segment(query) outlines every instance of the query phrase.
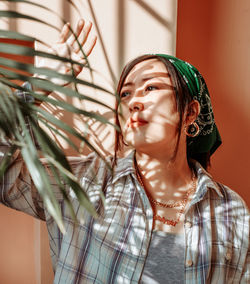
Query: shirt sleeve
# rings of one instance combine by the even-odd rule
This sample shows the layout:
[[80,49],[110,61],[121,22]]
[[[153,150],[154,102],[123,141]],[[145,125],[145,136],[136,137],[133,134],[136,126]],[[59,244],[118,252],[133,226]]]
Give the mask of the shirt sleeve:
[[[31,95],[30,95],[28,91],[18,90],[17,89],[14,93],[16,96],[25,102],[30,103],[35,103],[35,98]],[[22,87],[27,89],[28,90],[32,91],[32,86],[29,82],[25,82],[22,86]]]
[[[12,160],[10,165],[5,172],[2,179],[0,183],[0,201],[2,204],[14,209],[18,210],[45,221],[45,217],[42,199],[41,198],[36,189],[29,173],[22,158],[19,149],[13,156]],[[1,142],[0,149],[0,155],[2,160],[9,150],[9,146]]]
[[[0,182],[0,202],[4,205],[16,209],[40,219],[45,220],[43,204],[42,200],[36,189],[29,173],[22,158],[19,149],[12,155],[10,164],[5,172],[1,181]],[[10,144],[5,140],[1,137],[0,146],[0,163],[8,153],[10,149]],[[34,99],[28,92],[17,90],[15,93],[16,96],[28,103],[33,103]],[[30,131],[32,139],[34,139],[36,146],[39,148],[38,144],[35,139],[32,131],[30,128],[28,118],[26,120],[26,125]],[[23,84],[24,88],[31,90],[31,85],[27,82]]]

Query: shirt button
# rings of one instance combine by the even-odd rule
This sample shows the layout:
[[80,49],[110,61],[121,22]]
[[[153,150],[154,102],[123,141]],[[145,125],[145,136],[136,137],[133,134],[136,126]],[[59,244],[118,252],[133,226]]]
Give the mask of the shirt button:
[[232,256],[232,254],[230,250],[227,251],[225,256],[226,260],[229,260],[227,261],[231,260]]
[[192,226],[191,222],[186,222],[185,225],[186,228],[191,228]]
[[188,267],[192,266],[193,263],[191,259],[190,259],[186,261],[186,266]]

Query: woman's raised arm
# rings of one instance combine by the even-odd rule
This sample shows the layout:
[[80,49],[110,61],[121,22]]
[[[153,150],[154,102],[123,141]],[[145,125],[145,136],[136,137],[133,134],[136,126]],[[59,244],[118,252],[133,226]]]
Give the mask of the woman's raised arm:
[[[44,220],[44,212],[43,201],[36,188],[36,184],[34,182],[34,175],[32,176],[24,162],[19,148],[12,156],[10,164],[4,172],[4,176],[0,181],[0,203],[24,212],[33,216]],[[86,59],[91,53],[96,43],[97,37],[91,33],[92,26],[92,22],[87,22],[82,19],[78,22],[75,34],[72,31],[69,23],[65,24],[62,29],[57,42],[51,45],[51,47],[45,52],[64,57],[65,57],[82,64],[87,63]],[[75,78],[82,70],[84,65],[71,64],[68,62],[45,57],[37,57],[35,65],[39,68],[46,68],[55,71],[64,75],[72,75],[73,71]],[[0,142],[0,166],[2,160],[6,157],[10,155],[9,151],[11,146],[11,141],[6,141],[2,139]],[[34,77],[46,80],[58,85],[65,86],[70,83],[59,78],[47,77],[40,74],[35,74]],[[20,90],[15,93],[20,99],[26,103],[34,102],[34,99],[28,92]],[[56,182],[55,182],[51,176],[51,185],[56,198],[59,203],[63,200],[63,195]],[[33,85],[33,90],[44,95],[50,95],[49,91],[39,90]],[[32,139],[34,139],[34,135],[32,135],[32,129],[29,125],[29,119],[27,119],[27,128],[30,132]],[[22,86],[27,89],[32,88],[28,81]],[[35,100],[36,104],[40,104],[40,102]],[[43,163],[46,169],[47,167],[46,163]]]

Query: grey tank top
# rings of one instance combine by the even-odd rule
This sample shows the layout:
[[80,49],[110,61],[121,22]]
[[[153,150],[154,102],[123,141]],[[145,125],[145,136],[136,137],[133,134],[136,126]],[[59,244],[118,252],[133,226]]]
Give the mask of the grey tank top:
[[167,233],[159,231],[153,231],[151,241],[149,248],[140,283],[143,284],[180,284],[184,283],[184,234],[175,234]]

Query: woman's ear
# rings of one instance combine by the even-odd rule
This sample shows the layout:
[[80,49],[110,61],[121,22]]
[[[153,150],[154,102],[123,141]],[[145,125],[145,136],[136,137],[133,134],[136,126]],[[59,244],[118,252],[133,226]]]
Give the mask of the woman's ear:
[[191,101],[187,108],[186,114],[185,117],[185,125],[189,125],[193,123],[197,118],[200,112],[200,105],[198,101],[196,100],[192,100],[194,101]]

